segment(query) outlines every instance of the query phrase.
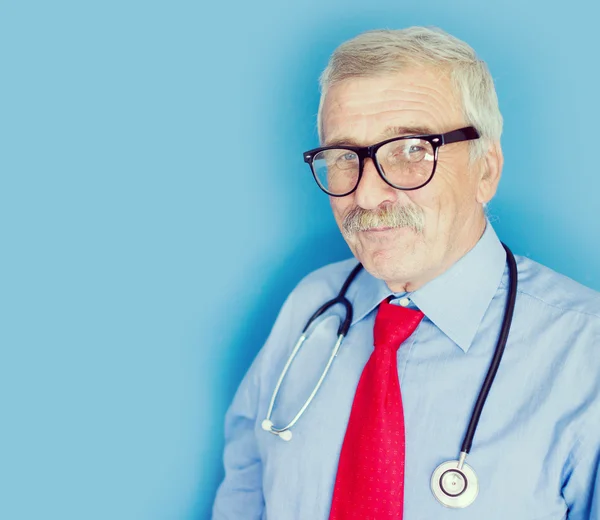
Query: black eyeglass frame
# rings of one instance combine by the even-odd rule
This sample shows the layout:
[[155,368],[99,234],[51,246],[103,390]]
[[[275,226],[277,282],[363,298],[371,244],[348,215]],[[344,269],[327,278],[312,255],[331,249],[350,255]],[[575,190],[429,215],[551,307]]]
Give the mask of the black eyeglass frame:
[[[303,153],[304,160],[310,167],[314,178],[320,188],[330,196],[339,197],[347,196],[356,190],[362,177],[364,169],[364,162],[366,158],[371,158],[380,176],[387,184],[396,189],[407,191],[411,191],[419,189],[425,186],[432,180],[436,170],[438,158],[438,151],[441,146],[449,144],[477,139],[481,137],[476,128],[472,126],[468,126],[442,134],[414,135],[394,137],[369,146],[363,147],[344,145],[335,145],[316,148]],[[434,162],[431,175],[425,182],[418,186],[410,188],[404,188],[396,185],[388,180],[376,157],[377,151],[383,146],[391,142],[408,139],[419,139],[427,141],[431,144],[434,154]],[[352,190],[342,194],[335,194],[328,191],[319,180],[314,168],[313,163],[314,157],[320,152],[332,149],[339,149],[348,150],[356,153],[359,159],[359,172],[356,184]]]

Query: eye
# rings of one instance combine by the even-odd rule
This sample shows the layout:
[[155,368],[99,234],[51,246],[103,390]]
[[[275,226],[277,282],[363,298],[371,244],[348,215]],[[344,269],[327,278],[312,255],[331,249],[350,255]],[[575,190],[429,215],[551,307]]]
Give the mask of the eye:
[[425,148],[419,145],[411,145],[407,150],[409,154],[417,153],[421,153],[425,151]]
[[336,156],[335,163],[336,167],[345,170],[351,169],[355,169],[358,163],[358,159],[357,154],[353,152],[348,150],[339,150],[339,155]]

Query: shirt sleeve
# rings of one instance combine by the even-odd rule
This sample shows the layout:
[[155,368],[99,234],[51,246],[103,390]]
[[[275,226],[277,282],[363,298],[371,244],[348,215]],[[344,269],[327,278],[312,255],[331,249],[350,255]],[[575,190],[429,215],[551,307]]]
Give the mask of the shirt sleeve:
[[589,399],[588,417],[591,418],[580,432],[580,437],[573,450],[566,479],[563,486],[563,496],[568,507],[568,520],[600,520],[600,392],[596,392]]
[[243,380],[225,416],[225,446],[223,459],[225,470],[225,477],[218,490],[213,509],[213,520],[231,520],[243,518],[250,520],[260,520],[264,506],[262,488],[262,467],[254,432],[259,387],[258,389],[257,374],[261,356],[258,355]]
[[213,520],[259,520],[263,517],[264,503],[262,484],[262,463],[255,434],[259,402],[261,374],[264,363],[268,364],[270,345],[281,345],[289,336],[290,295],[284,304],[275,323],[267,341],[255,359],[239,387],[225,417],[225,446],[223,459],[225,471],[225,477],[218,490],[213,508]]
[[581,453],[571,471],[563,488],[563,496],[568,506],[568,520],[600,520],[600,444],[598,444],[592,449],[588,449]]

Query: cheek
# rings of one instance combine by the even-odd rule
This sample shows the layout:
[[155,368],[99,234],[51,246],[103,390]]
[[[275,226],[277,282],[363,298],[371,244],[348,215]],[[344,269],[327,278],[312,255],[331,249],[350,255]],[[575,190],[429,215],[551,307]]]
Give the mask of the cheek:
[[466,179],[461,179],[454,171],[442,168],[438,168],[432,181],[424,187],[413,192],[406,192],[412,203],[420,207],[425,217],[425,235],[430,237],[442,232],[447,225],[453,221],[460,208],[464,203],[462,199],[464,196]]
[[340,225],[349,208],[351,207],[351,196],[337,198],[335,197],[330,197],[330,203],[336,222]]
[[405,192],[412,203],[417,206],[423,211],[426,221],[426,228],[428,223],[430,224],[435,221],[436,217],[440,212],[444,205],[443,203],[447,188],[444,183],[431,181],[427,186],[412,192]]
[[422,202],[426,207],[433,209],[437,208],[441,211],[447,210],[452,211],[452,206],[462,206],[476,191],[475,172],[471,172],[469,166],[463,157],[448,154],[441,160],[438,163],[434,177],[430,183],[423,189],[423,193],[417,195],[423,199]]

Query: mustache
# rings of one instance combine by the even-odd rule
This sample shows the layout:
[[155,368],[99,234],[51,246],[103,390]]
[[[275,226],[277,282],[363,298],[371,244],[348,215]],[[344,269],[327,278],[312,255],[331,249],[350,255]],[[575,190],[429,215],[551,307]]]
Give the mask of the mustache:
[[348,237],[359,231],[364,231],[376,227],[391,227],[396,228],[407,227],[411,228],[414,232],[419,234],[423,232],[425,218],[422,209],[412,203],[408,205],[394,206],[385,206],[376,211],[366,210],[358,206],[354,207],[344,218],[342,222],[342,231],[345,237]]

